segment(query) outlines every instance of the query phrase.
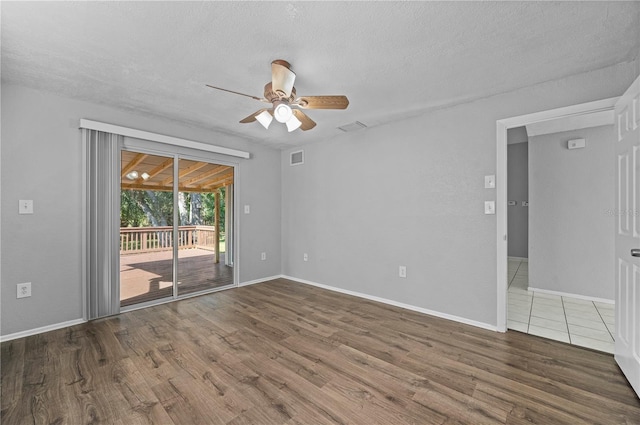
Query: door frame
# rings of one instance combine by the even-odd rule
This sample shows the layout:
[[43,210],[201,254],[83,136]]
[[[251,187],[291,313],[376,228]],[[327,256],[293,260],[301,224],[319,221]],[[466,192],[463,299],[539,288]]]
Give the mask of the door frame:
[[497,224],[496,228],[497,262],[496,266],[497,274],[497,320],[496,330],[500,332],[507,332],[508,257],[507,216],[507,130],[514,128],[545,121],[588,114],[596,112],[613,111],[619,96],[606,99],[558,108],[534,113],[496,120],[496,142],[497,150],[496,173],[496,216]]

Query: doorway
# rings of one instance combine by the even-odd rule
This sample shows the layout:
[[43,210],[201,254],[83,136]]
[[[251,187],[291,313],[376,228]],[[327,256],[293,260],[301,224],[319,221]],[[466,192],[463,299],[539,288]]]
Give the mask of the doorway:
[[497,160],[496,179],[498,183],[496,196],[497,200],[496,214],[497,222],[497,312],[497,329],[502,332],[507,331],[508,295],[509,280],[508,257],[508,207],[507,178],[508,171],[507,164],[507,130],[533,124],[545,122],[568,117],[576,117],[597,112],[610,111],[614,109],[616,97],[604,100],[520,116],[497,121]]
[[[508,131],[508,260],[509,279],[507,328],[522,332],[610,353],[614,353],[614,280],[612,274],[614,259],[614,234],[615,218],[610,211],[615,203],[614,190],[615,163],[612,159],[614,155],[614,111],[606,111],[528,125],[518,129],[525,137],[512,137],[516,131]],[[532,232],[527,232],[530,221]]]
[[120,166],[120,308],[137,307],[191,295],[204,293],[234,285],[233,262],[232,255],[228,255],[233,233],[232,206],[234,179],[234,167],[205,160],[187,158],[176,155],[165,155],[121,148]]

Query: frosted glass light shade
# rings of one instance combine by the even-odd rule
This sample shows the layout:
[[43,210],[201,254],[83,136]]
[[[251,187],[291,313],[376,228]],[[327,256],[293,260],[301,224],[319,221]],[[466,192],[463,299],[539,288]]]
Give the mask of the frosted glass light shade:
[[288,121],[286,123],[286,127],[287,125],[288,132],[292,132],[300,127],[302,123],[301,122],[298,118],[293,115],[292,115]]
[[292,111],[289,105],[283,103],[277,105],[274,110],[274,116],[277,121],[281,123],[286,123],[292,116]]
[[265,110],[256,116],[256,120],[266,129],[268,129],[271,122],[272,122],[273,118],[269,112]]

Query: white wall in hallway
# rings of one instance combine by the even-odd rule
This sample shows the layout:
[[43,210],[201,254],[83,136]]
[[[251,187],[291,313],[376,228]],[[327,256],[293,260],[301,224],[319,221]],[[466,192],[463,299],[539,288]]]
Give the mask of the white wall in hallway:
[[[614,183],[615,174],[614,129],[612,125],[530,137],[529,146],[529,182],[530,194],[529,219],[530,237],[529,260],[529,287],[605,299],[614,300],[614,242],[615,210]],[[567,140],[586,138],[586,148],[571,150],[567,149]]]

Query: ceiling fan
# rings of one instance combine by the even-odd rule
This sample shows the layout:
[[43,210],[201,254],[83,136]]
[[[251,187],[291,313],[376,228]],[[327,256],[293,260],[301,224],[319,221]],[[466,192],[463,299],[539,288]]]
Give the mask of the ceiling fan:
[[263,98],[245,94],[207,84],[208,87],[248,97],[266,103],[271,103],[273,107],[261,109],[240,121],[240,123],[249,123],[257,120],[267,129],[274,118],[281,123],[285,123],[290,133],[298,128],[304,131],[309,130],[316,126],[315,122],[299,109],[293,109],[292,106],[303,109],[346,109],[349,103],[347,97],[343,95],[307,96],[297,98],[294,83],[296,75],[290,68],[290,64],[284,60],[278,59],[271,62],[272,76],[272,81],[265,85]]

